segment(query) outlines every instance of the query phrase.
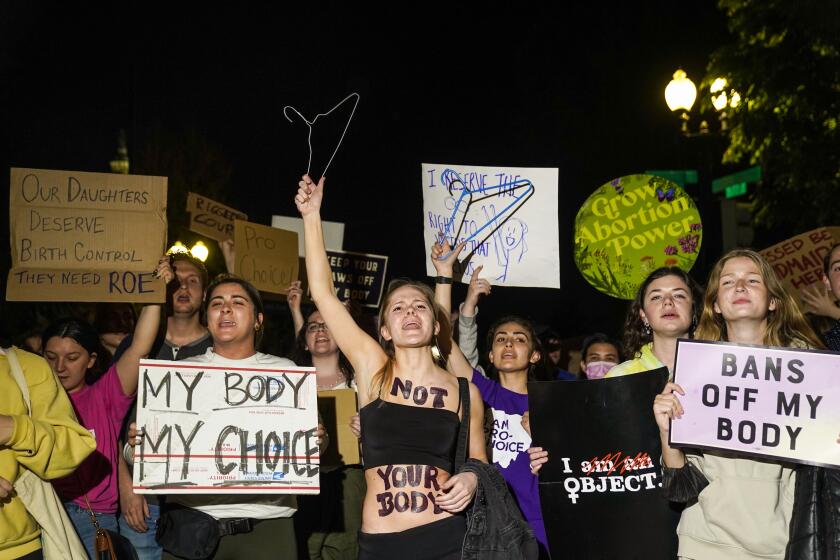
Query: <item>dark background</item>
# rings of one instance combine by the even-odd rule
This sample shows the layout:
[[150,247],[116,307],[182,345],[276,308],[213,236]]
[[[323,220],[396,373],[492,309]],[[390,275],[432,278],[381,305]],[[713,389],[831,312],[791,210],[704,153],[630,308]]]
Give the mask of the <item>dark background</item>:
[[[718,147],[678,139],[676,120],[665,105],[663,91],[678,66],[699,84],[710,53],[727,40],[725,19],[712,2],[611,2],[525,6],[502,11],[442,4],[398,4],[375,9],[351,2],[302,12],[284,4],[157,6],[148,2],[96,3],[4,2],[0,7],[0,182],[7,188],[9,166],[106,172],[115,153],[118,130],[126,129],[132,174],[167,174],[160,162],[174,165],[198,149],[203,180],[221,185],[219,199],[249,214],[251,220],[269,224],[271,214],[296,215],[292,199],[307,160],[305,128],[286,123],[281,108],[289,103],[308,116],[327,110],[353,90],[362,96],[356,115],[329,172],[323,218],[346,223],[344,249],[390,255],[390,276],[425,276],[420,163],[559,167],[561,290],[498,288],[482,306],[483,321],[510,312],[527,315],[569,337],[597,330],[618,334],[626,303],[602,295],[584,281],[572,261],[572,227],[578,208],[594,189],[613,178],[650,169],[700,169],[700,184],[687,188],[695,197],[710,184]],[[709,234],[694,272],[700,281],[720,251]],[[4,286],[11,255],[4,249],[0,262]],[[8,223],[4,221],[2,242],[8,248]],[[3,197],[2,213],[8,215],[8,197]],[[169,206],[170,222],[180,208]],[[708,229],[716,220],[703,214]]]

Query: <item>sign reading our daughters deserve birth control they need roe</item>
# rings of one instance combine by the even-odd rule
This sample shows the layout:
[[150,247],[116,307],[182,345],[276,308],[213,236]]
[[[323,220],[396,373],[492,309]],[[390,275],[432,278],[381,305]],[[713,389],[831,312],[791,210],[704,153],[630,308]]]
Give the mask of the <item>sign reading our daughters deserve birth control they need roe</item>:
[[670,439],[672,445],[744,452],[762,457],[814,465],[840,466],[840,444],[836,443],[840,429],[840,354],[826,351],[798,350],[722,343],[680,340],[678,344],[674,378],[687,394],[678,396],[684,408],[684,416],[671,422]]
[[468,284],[476,267],[483,266],[481,275],[493,284],[507,286],[560,288],[558,216],[558,170],[547,168],[492,167],[440,164],[422,164],[424,235],[427,259],[427,273],[434,277],[436,273],[430,259],[430,248],[442,233],[453,246],[466,241],[465,248],[459,257],[464,272],[458,279]]
[[686,271],[690,270],[698,255],[702,241],[702,226],[699,213],[691,197],[677,184],[653,175],[630,175],[615,179],[601,186],[583,204],[576,217],[574,260],[581,274],[593,287],[605,294],[622,299],[633,299],[638,288],[651,271],[664,266],[677,266]]
[[162,281],[154,278],[153,272],[165,248],[167,228],[166,215],[167,178],[161,177],[12,168],[10,180],[10,236],[12,252],[12,267],[9,273],[6,298],[13,301],[113,301],[159,303],[165,300],[165,287]]
[[315,368],[237,368],[202,363],[143,360],[140,366],[140,383],[138,388],[137,425],[142,432],[142,440],[135,450],[134,487],[136,493],[229,494],[285,493],[302,494],[319,492],[320,456],[315,434],[318,422]]

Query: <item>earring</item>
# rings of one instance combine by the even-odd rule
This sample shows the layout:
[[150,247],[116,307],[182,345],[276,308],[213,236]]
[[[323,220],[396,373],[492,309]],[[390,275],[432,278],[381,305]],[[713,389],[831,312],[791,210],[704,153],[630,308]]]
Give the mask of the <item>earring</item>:
[[646,336],[650,336],[652,334],[652,330],[649,323],[646,321],[644,321],[643,332]]

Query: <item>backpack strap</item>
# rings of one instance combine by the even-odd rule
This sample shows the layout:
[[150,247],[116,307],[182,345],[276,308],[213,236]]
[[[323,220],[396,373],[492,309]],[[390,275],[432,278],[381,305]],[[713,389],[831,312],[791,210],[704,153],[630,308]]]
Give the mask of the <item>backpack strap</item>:
[[470,402],[469,381],[465,378],[458,377],[459,389],[459,395],[460,399],[459,406],[462,410],[461,422],[459,427],[458,440],[455,457],[453,474],[458,473],[467,459],[470,427]]

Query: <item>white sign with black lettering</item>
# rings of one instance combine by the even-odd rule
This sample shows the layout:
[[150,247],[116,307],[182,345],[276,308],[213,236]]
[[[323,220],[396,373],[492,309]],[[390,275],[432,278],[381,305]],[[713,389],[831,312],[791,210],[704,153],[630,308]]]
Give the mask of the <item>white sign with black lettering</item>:
[[320,456],[315,434],[317,426],[317,391],[314,368],[234,368],[200,363],[142,360],[140,368],[140,384],[138,390],[137,425],[142,432],[142,442],[135,448],[134,489],[136,493],[197,494],[314,494],[319,492]]

